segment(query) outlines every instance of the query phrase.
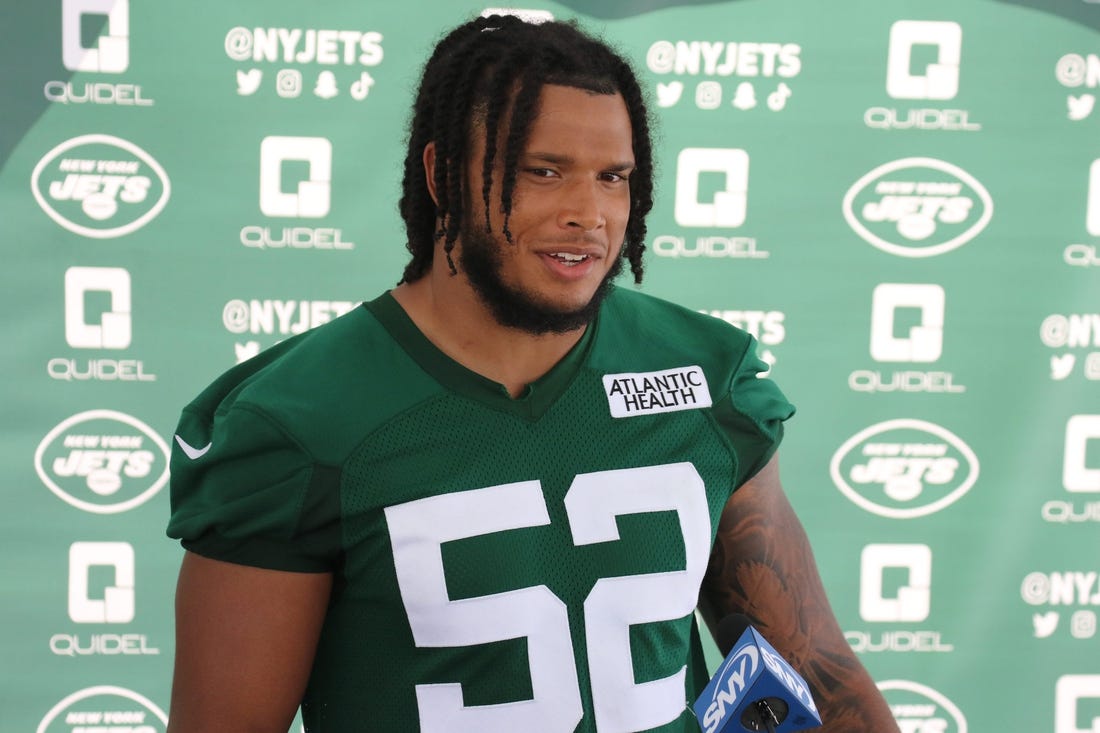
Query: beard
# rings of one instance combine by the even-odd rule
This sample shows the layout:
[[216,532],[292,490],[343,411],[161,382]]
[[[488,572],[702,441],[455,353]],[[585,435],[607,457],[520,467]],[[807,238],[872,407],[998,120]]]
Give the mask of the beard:
[[506,283],[502,276],[501,249],[504,245],[490,233],[463,223],[458,258],[459,269],[464,273],[478,297],[489,309],[495,320],[502,326],[517,329],[534,335],[561,334],[577,330],[591,322],[597,314],[604,299],[611,290],[613,281],[623,269],[622,256],[617,256],[587,304],[575,309],[561,308],[538,298],[535,294]]

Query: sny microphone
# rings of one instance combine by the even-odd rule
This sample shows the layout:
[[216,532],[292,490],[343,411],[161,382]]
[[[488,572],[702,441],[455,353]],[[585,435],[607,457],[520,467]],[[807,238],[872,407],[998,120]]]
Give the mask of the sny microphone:
[[741,733],[745,731],[767,731],[771,733],[788,733],[821,725],[821,720],[806,682],[750,624],[749,619],[740,613],[723,618],[718,627],[717,638],[719,649],[727,654],[716,673],[692,707],[704,733]]

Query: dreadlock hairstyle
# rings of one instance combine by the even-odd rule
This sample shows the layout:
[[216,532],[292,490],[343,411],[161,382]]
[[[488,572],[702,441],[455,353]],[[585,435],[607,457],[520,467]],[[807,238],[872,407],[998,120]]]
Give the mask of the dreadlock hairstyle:
[[[462,229],[467,204],[476,212],[466,178],[468,143],[475,121],[484,127],[485,149],[480,196],[488,225],[493,167],[499,154],[504,168],[501,195],[504,237],[511,243],[509,224],[518,161],[537,110],[542,87],[547,84],[568,86],[602,94],[621,94],[626,104],[632,127],[635,170],[629,179],[630,211],[621,255],[628,260],[636,283],[642,282],[646,215],[652,207],[653,167],[648,115],[636,76],[627,61],[600,41],[584,33],[573,22],[526,23],[515,16],[482,16],[453,30],[439,42],[424,69],[409,129],[400,211],[408,236],[406,246],[413,257],[404,269],[402,282],[413,282],[430,270],[435,243],[442,238],[451,273],[457,272],[450,254]],[[434,182],[438,205],[429,194],[422,157],[426,144],[435,141]],[[497,149],[498,131],[508,130],[502,151]]]

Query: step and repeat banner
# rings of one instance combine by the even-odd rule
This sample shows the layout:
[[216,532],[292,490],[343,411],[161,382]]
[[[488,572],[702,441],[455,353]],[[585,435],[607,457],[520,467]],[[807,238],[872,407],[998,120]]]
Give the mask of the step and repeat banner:
[[[537,17],[578,18],[630,56],[652,98],[660,173],[643,288],[755,333],[774,377],[798,408],[782,451],[784,483],[813,540],[822,574],[846,636],[885,693],[904,733],[1100,730],[1100,115],[1100,5],[1087,2],[733,0],[725,2],[532,2],[520,9]],[[331,320],[396,283],[406,258],[397,207],[405,125],[419,68],[442,31],[487,8],[438,0],[306,3],[290,0],[159,4],[124,0],[49,0],[4,8],[0,124],[0,215],[4,261],[0,316],[4,336],[2,565],[0,718],[10,731],[150,733],[165,729],[174,649],[172,603],[181,549],[165,537],[169,445],[180,408],[220,372],[291,335]]]

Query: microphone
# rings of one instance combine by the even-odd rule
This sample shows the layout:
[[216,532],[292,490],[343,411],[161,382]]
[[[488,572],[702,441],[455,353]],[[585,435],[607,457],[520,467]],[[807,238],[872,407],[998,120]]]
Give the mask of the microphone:
[[821,725],[821,719],[806,682],[750,624],[749,619],[742,614],[733,614],[723,619],[718,626],[717,635],[718,646],[727,656],[692,708],[704,733],[737,733],[763,731],[770,733],[789,733]]

